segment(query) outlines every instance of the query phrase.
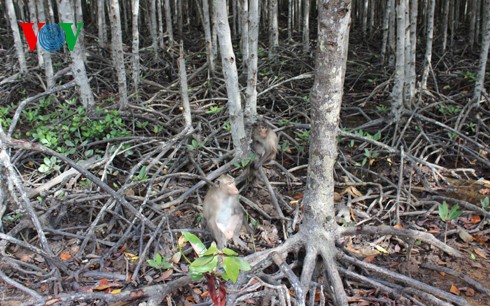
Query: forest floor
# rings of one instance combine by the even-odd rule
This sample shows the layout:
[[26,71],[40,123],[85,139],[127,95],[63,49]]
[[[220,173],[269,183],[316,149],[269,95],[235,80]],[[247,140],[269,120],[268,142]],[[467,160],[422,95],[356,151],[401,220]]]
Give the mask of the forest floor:
[[[180,135],[183,123],[176,63],[178,48],[168,50],[157,59],[149,52],[142,54],[143,72],[141,93],[134,96],[130,110],[117,112],[117,81],[106,50],[90,51],[86,62],[99,109],[90,118],[76,103],[76,92],[73,88],[27,104],[13,137],[42,143],[76,161],[89,160],[88,169],[124,195],[127,200],[159,227],[152,231],[124,207],[113,204],[109,195],[80,175],[60,176],[71,168],[56,159],[45,159],[46,155],[26,150],[11,151],[11,159],[40,218],[51,249],[68,265],[71,274],[51,275],[42,256],[17,244],[1,245],[0,269],[8,277],[54,302],[63,293],[116,292],[174,280],[186,274],[189,264],[173,255],[178,251],[176,242],[182,231],[191,231],[208,243],[209,238],[200,220],[202,200],[206,187],[180,202],[174,200],[208,174],[229,160],[232,144],[227,124],[226,91],[222,77],[208,79],[204,49],[197,38],[188,36],[185,45],[190,98],[195,129],[191,137]],[[338,161],[336,168],[336,201],[339,208],[348,207],[348,213],[338,217],[342,225],[387,225],[426,231],[465,254],[464,258],[453,258],[426,244],[390,236],[362,236],[343,242],[345,251],[361,259],[409,276],[466,298],[471,305],[490,305],[490,297],[459,277],[432,268],[445,267],[469,277],[490,289],[490,217],[489,100],[471,111],[467,104],[472,95],[479,55],[466,48],[453,48],[443,56],[435,52],[427,91],[418,95],[416,105],[397,125],[389,123],[392,70],[380,62],[379,47],[351,34],[342,111]],[[264,48],[259,50],[258,111],[275,129],[280,137],[278,161],[297,179],[292,179],[274,165],[266,166],[266,174],[281,202],[284,215],[294,221],[281,224],[267,191],[258,185],[241,194],[260,207],[245,205],[253,223],[256,250],[277,246],[298,229],[302,213],[301,200],[305,186],[309,131],[309,94],[313,81],[313,56],[302,53],[302,45],[289,43],[270,61]],[[12,116],[20,102],[43,91],[43,71],[35,68],[26,78],[6,83],[1,82],[15,73],[16,64],[13,47],[3,47],[0,54],[5,59],[0,66],[0,102],[2,127],[7,130]],[[37,234],[12,198],[3,219],[3,232],[39,248]],[[346,279],[345,284],[352,305],[397,305],[386,294],[361,283]],[[191,305],[209,300],[205,282],[199,281],[182,287],[170,296],[176,305]],[[31,298],[16,287],[1,285],[0,304],[17,305]],[[152,267],[146,262],[157,252],[174,260],[171,269],[160,270]],[[440,215],[444,201],[451,207],[459,206],[462,214],[453,220],[443,221]],[[57,71],[67,66],[65,54],[53,56]],[[103,305],[96,296],[76,305]],[[390,153],[380,142],[393,149],[404,148],[405,155]],[[237,178],[244,169],[233,165],[229,172]],[[243,303],[260,304],[261,298],[250,298]],[[63,75],[57,83],[71,81],[71,75]],[[32,54],[29,59],[32,66],[36,59]],[[252,239],[244,237],[251,247]],[[303,79],[291,79],[303,74]]]

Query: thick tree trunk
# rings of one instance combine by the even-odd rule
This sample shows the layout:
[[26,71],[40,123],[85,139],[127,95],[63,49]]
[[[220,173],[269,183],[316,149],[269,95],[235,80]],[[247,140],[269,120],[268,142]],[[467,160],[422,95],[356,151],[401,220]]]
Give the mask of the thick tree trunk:
[[429,70],[431,65],[432,49],[433,40],[434,22],[435,0],[429,0],[429,5],[427,15],[427,22],[426,47],[424,65],[423,76],[422,74],[421,89],[427,89],[427,81]]
[[[318,45],[316,54],[315,79],[311,94],[311,122],[312,126],[310,140],[307,187],[303,201],[305,209],[305,217],[299,231],[314,239],[307,246],[306,264],[302,272],[301,279],[303,288],[307,288],[315,267],[311,265],[312,259],[320,252],[327,267],[327,272],[337,305],[347,305],[347,298],[339,275],[335,265],[336,248],[334,242],[338,226],[335,221],[334,202],[334,166],[337,155],[337,132],[339,124],[339,117],[342,99],[348,45],[350,18],[350,1],[339,0],[331,1],[319,1]],[[325,230],[327,234],[323,235],[319,233],[319,229]],[[318,246],[328,245],[322,249]]]

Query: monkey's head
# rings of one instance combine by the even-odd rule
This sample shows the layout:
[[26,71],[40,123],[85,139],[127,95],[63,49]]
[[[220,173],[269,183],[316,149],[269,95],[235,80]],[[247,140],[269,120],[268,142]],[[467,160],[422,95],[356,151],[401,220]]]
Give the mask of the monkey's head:
[[232,176],[228,175],[222,175],[218,178],[217,182],[218,188],[223,192],[228,195],[237,195],[240,193],[239,192],[235,184],[235,180]]
[[263,124],[257,124],[255,128],[255,133],[261,137],[263,139],[265,139],[267,137],[269,130],[269,128]]

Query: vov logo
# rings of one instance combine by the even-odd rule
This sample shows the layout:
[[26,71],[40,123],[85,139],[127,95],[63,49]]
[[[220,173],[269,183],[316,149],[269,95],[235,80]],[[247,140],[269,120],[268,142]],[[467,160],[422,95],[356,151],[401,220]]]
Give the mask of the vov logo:
[[75,35],[72,29],[72,23],[47,24],[43,22],[37,22],[38,34],[34,33],[33,22],[18,22],[24,33],[30,51],[33,52],[36,47],[37,41],[39,41],[40,46],[45,50],[49,52],[55,52],[62,48],[65,41],[70,51],[73,51],[79,35],[84,23],[78,21],[76,33]]

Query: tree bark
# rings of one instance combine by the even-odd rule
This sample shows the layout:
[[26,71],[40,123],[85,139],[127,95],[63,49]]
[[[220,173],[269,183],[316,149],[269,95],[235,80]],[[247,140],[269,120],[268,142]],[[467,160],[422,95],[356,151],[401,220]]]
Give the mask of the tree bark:
[[233,49],[226,5],[226,0],[216,0],[213,2],[217,15],[217,31],[218,35],[223,68],[223,72],[227,90],[228,101],[228,105],[231,127],[231,131],[235,153],[235,157],[240,158],[246,150],[247,144],[244,126],[244,118],[241,103],[240,92],[238,84],[238,77],[236,65],[236,58]]

